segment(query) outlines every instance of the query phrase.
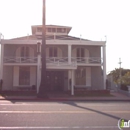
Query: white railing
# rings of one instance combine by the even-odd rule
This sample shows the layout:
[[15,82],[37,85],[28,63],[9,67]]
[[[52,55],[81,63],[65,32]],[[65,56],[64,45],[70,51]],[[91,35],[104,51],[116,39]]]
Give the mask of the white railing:
[[102,58],[98,57],[73,57],[72,56],[71,61],[74,61],[78,64],[102,64],[103,61]]
[[[47,57],[46,60],[47,65],[53,65],[64,66],[68,66],[66,65],[71,66],[77,66],[79,64],[85,64],[83,65],[88,64],[101,64],[103,63],[102,58],[96,57],[72,57],[71,60],[71,65],[68,61],[68,57]],[[4,63],[37,63],[37,57],[4,57]]]
[[4,57],[4,63],[37,63],[37,57]]
[[68,57],[47,57],[46,60],[47,65],[51,65],[62,66],[76,66],[76,62],[74,61],[70,63],[72,64],[69,64],[68,59]]

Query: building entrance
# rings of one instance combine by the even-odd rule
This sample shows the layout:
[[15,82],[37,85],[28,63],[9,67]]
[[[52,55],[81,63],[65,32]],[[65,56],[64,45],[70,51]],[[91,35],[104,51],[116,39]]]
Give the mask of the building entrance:
[[46,84],[47,86],[47,90],[50,91],[63,91],[64,79],[64,72],[62,71],[47,71],[46,73],[47,79]]

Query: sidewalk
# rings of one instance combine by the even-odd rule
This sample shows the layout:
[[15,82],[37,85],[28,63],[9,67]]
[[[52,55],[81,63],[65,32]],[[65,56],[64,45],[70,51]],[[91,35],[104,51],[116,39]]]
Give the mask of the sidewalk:
[[70,97],[66,96],[67,97],[57,96],[58,97],[50,96],[49,98],[41,99],[43,98],[38,98],[35,96],[10,96],[6,97],[0,96],[0,100],[22,100],[37,101],[130,101],[130,97],[129,97],[117,92],[113,92],[110,94],[114,96],[108,97],[80,97],[68,96]]

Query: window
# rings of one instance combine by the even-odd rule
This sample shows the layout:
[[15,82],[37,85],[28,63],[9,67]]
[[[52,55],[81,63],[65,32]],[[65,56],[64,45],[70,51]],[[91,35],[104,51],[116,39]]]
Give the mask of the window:
[[65,33],[66,32],[66,28],[57,28],[57,32],[61,33]]
[[19,85],[30,85],[30,67],[20,67],[19,70]]
[[57,28],[57,32],[60,32],[61,34],[62,30],[61,28]]
[[40,27],[38,27],[37,30],[37,32],[42,32],[42,28]]
[[56,28],[52,28],[52,32],[56,32]]
[[77,52],[75,53],[77,53],[77,57],[85,57],[85,49],[83,48],[77,48]]
[[80,67],[76,70],[75,78],[76,80],[76,85],[86,85],[86,68]]
[[66,30],[65,28],[62,28],[62,31],[63,33],[67,31]]
[[48,32],[52,32],[51,28],[48,28]]
[[57,57],[57,48],[55,47],[50,47],[49,50],[49,57]]
[[21,57],[29,57],[29,47],[25,46],[21,47]]

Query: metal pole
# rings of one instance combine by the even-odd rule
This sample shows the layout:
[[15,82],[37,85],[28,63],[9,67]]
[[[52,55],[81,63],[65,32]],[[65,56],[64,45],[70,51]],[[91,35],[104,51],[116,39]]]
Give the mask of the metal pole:
[[41,81],[39,89],[38,97],[47,97],[46,92],[46,22],[45,24],[46,20],[46,4],[45,6],[46,2],[47,1],[43,0],[43,10],[42,15],[43,13],[42,20],[42,38],[41,53],[42,61],[41,76]]
[[119,63],[120,67],[119,65],[120,69],[120,75],[119,73],[120,82],[120,89],[121,87],[121,75],[122,77],[121,72],[121,67],[122,61],[121,63],[121,58],[119,58]]

